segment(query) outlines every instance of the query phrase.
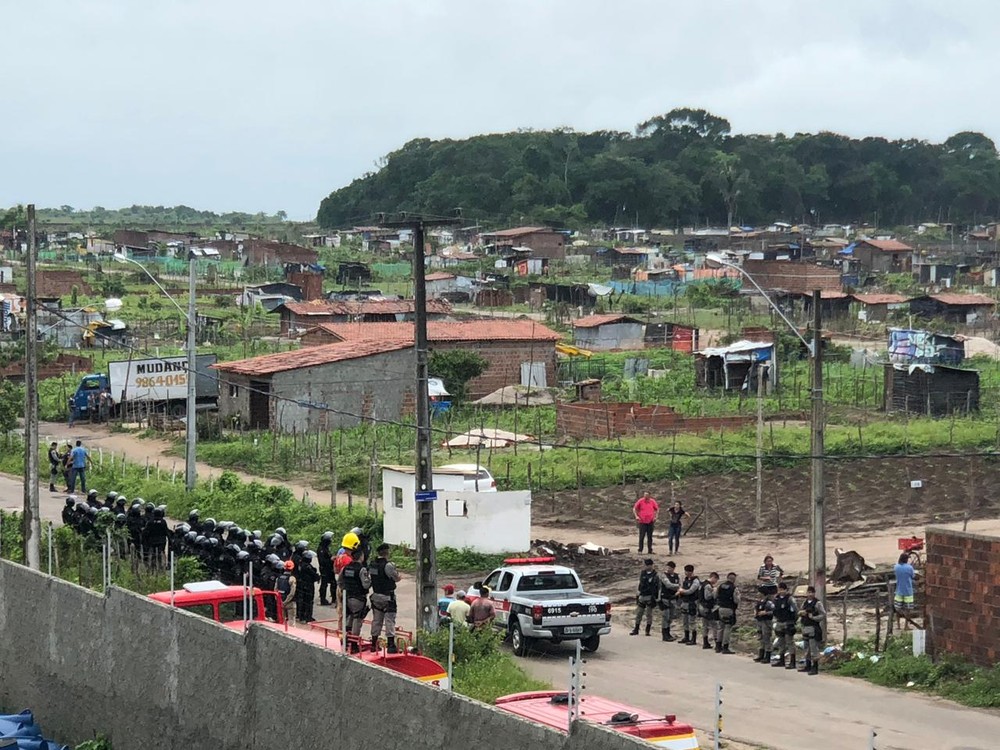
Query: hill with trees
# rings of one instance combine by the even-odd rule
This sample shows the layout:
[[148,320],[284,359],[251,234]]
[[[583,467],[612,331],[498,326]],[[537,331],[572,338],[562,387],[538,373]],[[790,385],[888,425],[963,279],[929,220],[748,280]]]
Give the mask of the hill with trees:
[[681,108],[638,124],[634,133],[607,131],[584,133],[566,129],[481,135],[462,140],[415,139],[382,159],[380,168],[333,192],[321,202],[316,221],[326,229],[363,223],[379,212],[410,211],[451,216],[459,208],[467,218],[499,224],[544,223],[575,228],[593,224],[663,227],[712,224],[757,224],[779,220],[811,223],[876,221],[883,226],[927,221],[982,222],[1000,214],[1000,161],[994,141],[979,132],[960,132],[939,144],[917,139],[853,138],[830,132],[812,134],[734,135],[727,120],[702,110]]

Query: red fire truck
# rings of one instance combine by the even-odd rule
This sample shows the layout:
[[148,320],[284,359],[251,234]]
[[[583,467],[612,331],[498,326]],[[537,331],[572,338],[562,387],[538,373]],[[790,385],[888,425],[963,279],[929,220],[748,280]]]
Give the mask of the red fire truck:
[[[621,732],[660,747],[672,750],[698,750],[699,744],[692,725],[677,722],[675,715],[658,715],[593,695],[584,695],[581,700],[581,720],[604,726],[615,731]],[[495,703],[498,708],[526,719],[565,732],[568,728],[568,701],[566,692],[552,691],[540,691],[513,694],[498,698]]]

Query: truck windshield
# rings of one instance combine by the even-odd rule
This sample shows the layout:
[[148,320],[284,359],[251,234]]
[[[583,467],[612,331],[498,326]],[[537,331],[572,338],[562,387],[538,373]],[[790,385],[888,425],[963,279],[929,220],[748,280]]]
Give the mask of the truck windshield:
[[518,582],[517,591],[546,591],[576,589],[579,585],[575,576],[571,573],[546,573],[548,574],[525,575]]

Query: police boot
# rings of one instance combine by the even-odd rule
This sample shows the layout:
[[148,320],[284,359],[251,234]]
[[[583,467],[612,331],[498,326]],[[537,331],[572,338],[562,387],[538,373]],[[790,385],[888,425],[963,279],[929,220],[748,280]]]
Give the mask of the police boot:
[[672,635],[670,626],[668,625],[664,632],[664,641],[673,641],[677,640],[675,636]]
[[763,664],[770,664],[771,662],[772,655],[770,651],[766,651],[765,654],[764,658],[762,661]]
[[796,652],[793,650],[789,655],[789,662],[785,668],[788,669],[793,670],[797,668]]
[[378,637],[372,637],[370,644],[370,651],[374,652],[378,651],[379,641]]
[[394,654],[398,653],[398,650],[395,637],[388,640],[386,652],[390,654]]
[[805,673],[811,671],[812,667],[812,660],[808,655],[805,660],[804,666],[798,669],[797,671]]
[[722,648],[722,644],[721,640],[716,640],[715,643],[715,649],[716,653],[721,653],[723,649]]
[[778,660],[771,663],[771,667],[784,667],[786,659],[786,653],[782,652],[780,655]]
[[731,655],[737,653],[730,649],[730,647],[729,643],[725,643],[722,648],[721,653],[725,654],[729,654]]
[[54,493],[57,491],[55,485],[50,483],[50,485],[49,489],[50,493]]
[[757,657],[755,657],[753,661],[759,663],[764,661],[764,653],[765,653],[763,648],[762,648],[758,650],[758,654]]
[[651,634],[651,627],[652,627],[650,623],[647,623],[645,627],[645,636],[650,636]]
[[639,631],[639,627],[640,626],[636,625],[634,627],[629,633],[630,636],[634,636],[638,635]]
[[703,634],[703,638],[702,647],[704,649],[711,649],[712,647],[709,641],[709,640],[708,636]]
[[697,631],[692,629],[690,639],[686,645],[697,645]]
[[683,638],[677,642],[681,645],[687,645],[690,641],[690,631],[685,629]]
[[819,672],[818,661],[814,661],[811,665],[808,671],[808,675],[817,675]]

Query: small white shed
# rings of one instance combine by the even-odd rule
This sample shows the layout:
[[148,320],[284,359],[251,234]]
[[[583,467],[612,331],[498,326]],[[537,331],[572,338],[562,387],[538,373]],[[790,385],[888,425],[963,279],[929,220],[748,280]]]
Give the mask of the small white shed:
[[[531,491],[497,492],[464,491],[464,472],[455,470],[434,470],[433,484],[438,493],[435,508],[435,547],[466,548],[483,553],[524,552],[530,548],[531,534]],[[415,473],[413,467],[382,466],[382,491],[384,514],[384,539],[387,543],[414,547],[416,542]]]

